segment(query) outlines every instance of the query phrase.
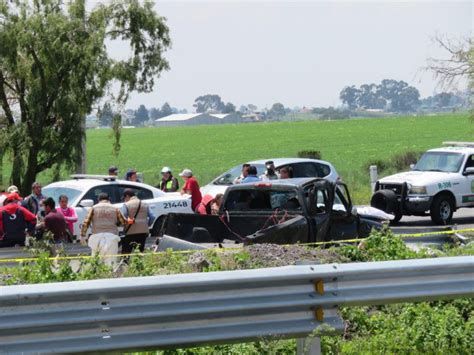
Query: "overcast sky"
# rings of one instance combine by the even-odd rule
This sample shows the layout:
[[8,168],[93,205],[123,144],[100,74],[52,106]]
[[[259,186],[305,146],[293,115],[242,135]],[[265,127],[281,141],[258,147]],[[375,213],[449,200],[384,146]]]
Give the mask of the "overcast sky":
[[269,107],[277,101],[291,107],[340,105],[339,93],[344,86],[378,82],[385,78],[403,80],[419,89],[422,97],[429,96],[438,89],[432,76],[421,71],[428,57],[444,57],[445,53],[430,40],[437,33],[450,36],[472,36],[474,7],[470,1],[406,2],[274,1],[157,1],[155,7],[158,13],[167,18],[173,45],[166,55],[171,67],[156,83],[153,94],[133,94],[126,107],[135,108],[142,104],[148,107],[160,107],[165,101],[176,107],[191,110],[195,97],[206,94],[219,94],[225,102],[230,101],[238,107],[242,104],[255,104],[260,108]]

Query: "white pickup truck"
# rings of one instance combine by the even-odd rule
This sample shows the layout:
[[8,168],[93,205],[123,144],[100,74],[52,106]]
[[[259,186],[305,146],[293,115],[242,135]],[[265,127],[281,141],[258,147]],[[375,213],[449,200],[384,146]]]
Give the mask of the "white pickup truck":
[[395,215],[394,221],[398,222],[404,215],[412,215],[423,216],[429,213],[433,222],[440,225],[449,224],[455,211],[459,208],[474,208],[474,142],[443,142],[444,147],[428,150],[412,168],[409,172],[400,173],[382,178],[376,182],[375,191],[371,200],[371,206]]
[[58,206],[59,195],[65,194],[68,198],[69,206],[74,208],[78,217],[78,222],[74,224],[74,235],[79,237],[82,224],[90,208],[98,202],[98,197],[100,193],[104,192],[108,194],[112,203],[116,206],[121,207],[123,203],[123,193],[125,189],[132,189],[139,198],[147,203],[156,218],[150,230],[152,237],[161,228],[161,224],[165,215],[171,212],[192,213],[190,196],[186,195],[182,196],[178,193],[166,193],[152,186],[146,184],[116,179],[114,176],[90,175],[72,175],[73,179],[64,181],[55,182],[45,186],[42,190],[43,195],[47,197],[52,197]]

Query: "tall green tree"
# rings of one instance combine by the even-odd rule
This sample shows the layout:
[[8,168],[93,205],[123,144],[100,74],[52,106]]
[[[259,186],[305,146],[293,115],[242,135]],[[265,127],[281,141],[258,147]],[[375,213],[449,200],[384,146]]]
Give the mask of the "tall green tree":
[[97,114],[98,122],[101,127],[109,127],[111,126],[113,121],[114,113],[110,104],[110,103],[106,102],[103,106],[98,112]]
[[272,118],[280,117],[286,115],[286,110],[283,104],[281,103],[274,103],[268,113],[271,118]]
[[170,115],[174,112],[173,111],[171,107],[168,102],[165,102],[162,106],[160,111],[161,113],[161,117],[165,117]]
[[[98,5],[88,13],[85,9],[85,0],[70,0],[66,6],[63,0],[15,0],[0,2],[0,104],[6,118],[7,127],[4,147],[11,157],[13,167],[10,181],[26,192],[39,173],[58,164],[73,167],[81,156],[81,140],[85,133],[81,125],[83,119],[104,96],[108,95],[119,105],[124,105],[131,91],[149,92],[162,71],[167,70],[169,65],[163,54],[170,46],[169,31],[164,18],[159,16],[153,9],[153,2],[134,0],[114,0]],[[106,50],[106,41],[119,41],[129,56],[123,59],[112,58]],[[121,133],[116,129],[117,139]]]
[[134,122],[133,122],[135,125],[142,126],[145,122],[149,120],[149,111],[143,104],[139,106],[139,108],[135,111],[134,118]]

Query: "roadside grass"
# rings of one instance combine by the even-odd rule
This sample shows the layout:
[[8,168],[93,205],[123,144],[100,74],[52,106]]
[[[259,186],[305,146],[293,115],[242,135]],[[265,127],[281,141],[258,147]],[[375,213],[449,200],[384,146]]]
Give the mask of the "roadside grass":
[[[238,124],[201,126],[122,129],[121,150],[117,158],[112,153],[112,138],[110,129],[87,130],[87,169],[89,174],[105,174],[110,165],[118,165],[121,176],[128,168],[133,167],[144,173],[145,182],[155,186],[159,180],[159,172],[163,166],[170,166],[176,175],[183,168],[191,168],[202,186],[229,168],[246,161],[258,159],[282,157],[295,157],[298,151],[307,150],[317,150],[321,152],[323,160],[331,162],[348,185],[356,203],[367,203],[370,198],[369,174],[365,167],[367,162],[387,159],[407,151],[420,151],[439,146],[446,140],[473,140],[474,128],[466,113],[434,116],[414,116],[387,118],[355,119],[332,121],[306,121]],[[7,161],[4,168],[4,181],[7,181],[11,168]],[[51,174],[45,173],[38,178],[44,183],[49,182]],[[67,178],[68,174],[63,173],[62,177]]]

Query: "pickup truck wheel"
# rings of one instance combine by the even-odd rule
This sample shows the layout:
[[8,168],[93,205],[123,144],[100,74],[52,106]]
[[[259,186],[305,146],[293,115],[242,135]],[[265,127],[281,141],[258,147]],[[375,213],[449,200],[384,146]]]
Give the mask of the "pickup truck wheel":
[[443,194],[435,197],[432,203],[430,211],[431,218],[434,223],[440,225],[445,225],[451,222],[454,210],[455,207],[451,197],[448,195]]
[[163,236],[160,234],[165,218],[165,216],[160,216],[155,222],[151,231],[151,236],[154,237]]

